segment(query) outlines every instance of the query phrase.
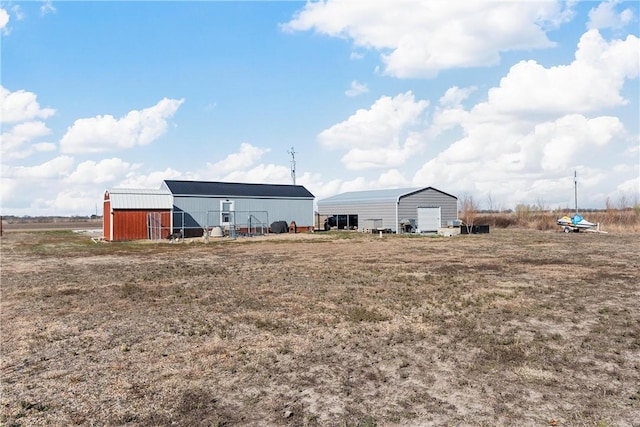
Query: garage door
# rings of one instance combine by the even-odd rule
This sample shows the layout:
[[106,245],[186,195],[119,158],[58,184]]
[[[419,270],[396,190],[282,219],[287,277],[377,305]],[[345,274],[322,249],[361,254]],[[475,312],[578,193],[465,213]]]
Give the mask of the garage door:
[[417,207],[417,214],[418,220],[417,229],[421,232],[436,232],[441,226],[441,207]]

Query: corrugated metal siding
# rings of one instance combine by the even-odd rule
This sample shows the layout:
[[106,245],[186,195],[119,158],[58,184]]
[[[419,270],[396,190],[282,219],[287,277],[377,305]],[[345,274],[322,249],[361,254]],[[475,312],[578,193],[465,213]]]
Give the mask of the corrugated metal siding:
[[110,198],[112,209],[171,209],[173,205],[173,198],[171,193],[161,190],[135,189],[113,189],[108,191]]
[[318,203],[318,213],[321,215],[341,215],[354,214],[358,215],[358,228],[362,231],[364,224],[364,220],[369,219],[382,219],[382,227],[396,230],[395,202],[374,202],[363,202],[347,203],[343,201],[336,203]]
[[319,203],[325,204],[354,203],[394,203],[402,196],[420,190],[420,188],[402,188],[400,189],[391,189],[373,190],[349,192],[339,194],[319,201]]
[[[442,192],[431,187],[421,189],[410,189],[388,190],[346,193],[318,201],[318,211],[319,215],[352,214],[358,215],[359,230],[362,230],[366,219],[383,219],[383,228],[389,228],[395,231],[399,228],[397,222],[403,219],[417,219],[417,206],[441,206],[441,218],[442,226],[446,226],[447,221],[457,219],[457,198],[451,195]],[[396,219],[396,201],[400,194],[400,201],[398,207],[398,216]],[[348,198],[349,194],[355,195],[354,201]],[[367,196],[372,197],[367,200]]]
[[169,235],[169,230],[171,218],[171,212],[168,210],[163,211],[155,210],[114,210],[111,220],[113,221],[113,241],[148,239],[148,213],[153,212],[160,212],[163,231],[166,230],[166,235]]
[[[295,199],[269,199],[235,198],[231,197],[225,198],[188,197],[174,196],[174,204],[176,213],[174,226],[178,227],[179,211],[185,212],[186,227],[197,227],[201,228],[219,225],[220,202],[224,200],[234,201],[234,211],[242,213],[268,211],[268,225],[275,221],[283,220],[288,222],[295,221],[298,226],[303,227],[313,226],[313,200]],[[237,218],[236,222],[245,221],[247,218]]]
[[235,206],[235,211],[267,211],[269,216],[269,223],[276,221],[285,221],[288,223],[295,221],[298,227],[309,227],[313,226],[313,200],[295,199],[236,199]]
[[457,219],[457,199],[453,196],[441,192],[431,188],[428,188],[424,190],[401,198],[398,212],[399,216],[399,220],[404,219],[417,219],[417,207],[441,207],[441,226],[446,226],[448,220],[453,220]]

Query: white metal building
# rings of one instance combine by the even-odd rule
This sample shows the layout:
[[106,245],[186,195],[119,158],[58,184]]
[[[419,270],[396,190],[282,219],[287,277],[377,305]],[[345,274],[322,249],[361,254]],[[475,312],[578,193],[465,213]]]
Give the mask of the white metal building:
[[322,216],[335,217],[339,227],[356,228],[361,231],[376,229],[386,229],[396,232],[431,232],[436,231],[441,227],[447,226],[448,221],[453,221],[457,219],[457,197],[431,187],[411,188],[350,192],[340,194],[318,201],[318,214]]

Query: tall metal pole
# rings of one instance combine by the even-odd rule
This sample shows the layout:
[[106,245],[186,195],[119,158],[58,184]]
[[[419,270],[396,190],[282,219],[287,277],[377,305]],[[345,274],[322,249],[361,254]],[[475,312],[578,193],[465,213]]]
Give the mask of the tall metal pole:
[[296,167],[295,154],[294,147],[291,147],[291,150],[287,152],[291,155],[291,173],[292,181],[293,185],[296,185]]
[[575,209],[575,213],[578,214],[578,210],[577,191],[577,171],[574,170],[574,191]]

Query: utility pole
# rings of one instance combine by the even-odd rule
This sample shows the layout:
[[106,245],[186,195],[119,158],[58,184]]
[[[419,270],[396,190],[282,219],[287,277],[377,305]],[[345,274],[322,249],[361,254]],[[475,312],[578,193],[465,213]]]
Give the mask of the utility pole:
[[574,194],[575,206],[575,210],[576,216],[578,213],[578,209],[577,190],[577,171],[574,170]]
[[293,185],[296,185],[296,165],[295,154],[296,154],[293,147],[292,146],[290,151],[287,153],[291,155],[291,173],[292,181]]

